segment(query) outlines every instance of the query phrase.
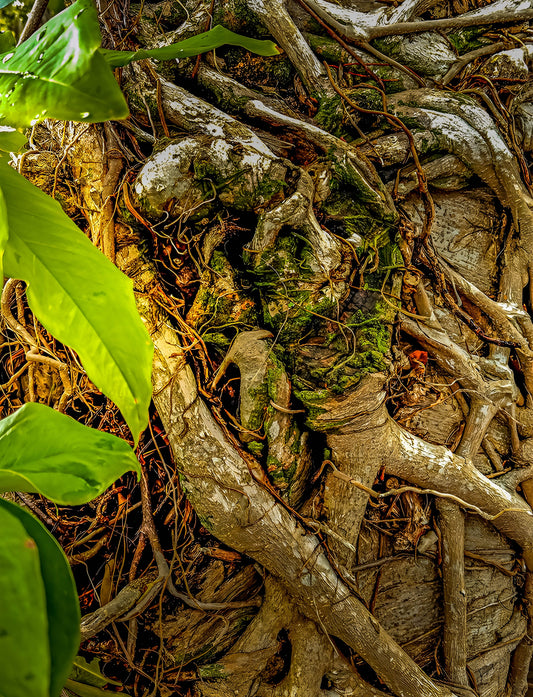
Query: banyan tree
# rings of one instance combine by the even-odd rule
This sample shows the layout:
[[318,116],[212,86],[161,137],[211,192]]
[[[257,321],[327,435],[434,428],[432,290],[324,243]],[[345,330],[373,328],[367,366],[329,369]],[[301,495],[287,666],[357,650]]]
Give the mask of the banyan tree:
[[[106,48],[161,47],[219,24],[244,35],[275,40],[280,55],[265,58],[228,45],[197,59],[138,62],[115,72],[132,112],[128,121],[93,125],[45,121],[34,128],[19,171],[55,198],[99,248],[134,282],[138,307],[155,345],[152,424],[141,442],[142,479],[137,487],[132,477],[85,509],[59,509],[26,496],[43,514],[71,557],[84,610],[82,654],[99,658],[105,674],[120,681],[130,695],[428,697],[524,697],[533,647],[533,203],[530,167],[533,145],[531,0],[381,0],[193,0],[134,3],[101,1],[99,10]],[[94,426],[125,433],[116,410],[97,393],[79,368],[64,407]],[[53,365],[38,364],[8,385],[12,405],[31,399],[57,405],[65,389]],[[5,364],[7,381],[21,364]]]

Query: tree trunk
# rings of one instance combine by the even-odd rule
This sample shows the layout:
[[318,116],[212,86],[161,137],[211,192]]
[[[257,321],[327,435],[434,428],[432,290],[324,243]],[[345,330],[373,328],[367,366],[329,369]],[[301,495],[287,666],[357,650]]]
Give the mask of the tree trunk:
[[[141,46],[162,46],[220,23],[238,32],[277,41],[282,55],[266,59],[232,47],[175,64],[144,61],[118,74],[133,114],[127,123],[92,126],[46,122],[33,130],[33,148],[20,162],[21,173],[52,192],[95,242],[133,280],[141,313],[155,343],[154,404],[169,446],[152,467],[147,454],[141,488],[142,522],[125,535],[121,571],[116,559],[111,586],[81,622],[87,653],[107,658],[131,695],[269,696],[524,697],[532,652],[533,492],[533,204],[528,167],[533,146],[531,3],[525,0],[377,3],[317,0],[186,0],[130,6],[131,25]],[[106,22],[106,43],[133,42],[133,33]],[[80,393],[90,389],[80,376],[71,407],[80,409]],[[107,580],[102,566],[92,571],[94,588]]]

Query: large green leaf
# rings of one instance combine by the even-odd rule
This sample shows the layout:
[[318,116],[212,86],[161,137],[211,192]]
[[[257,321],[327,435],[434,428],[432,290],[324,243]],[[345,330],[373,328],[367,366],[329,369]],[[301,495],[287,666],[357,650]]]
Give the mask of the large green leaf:
[[4,697],[49,697],[50,660],[46,598],[37,545],[18,518],[13,515],[6,501],[0,499],[0,694]]
[[26,128],[46,117],[87,122],[93,122],[126,118],[129,112],[124,98],[108,65],[98,50],[101,40],[96,10],[91,0],[78,0],[74,4],[50,20],[24,43],[0,57],[0,124]]
[[27,403],[13,414],[0,421],[0,492],[13,490],[39,493],[59,504],[74,505],[85,503],[102,493],[110,484],[127,471],[134,470],[139,472],[139,466],[133,451],[125,441],[110,434],[94,430],[79,423],[73,419],[41,404]]
[[26,136],[22,133],[13,128],[0,126],[0,150],[7,152],[18,152],[27,142]]
[[217,25],[208,31],[174,44],[156,49],[132,51],[118,51],[101,49],[102,54],[107,62],[111,67],[120,67],[141,59],[152,58],[162,60],[168,60],[193,56],[215,49],[223,45],[232,45],[241,47],[263,56],[271,56],[279,54],[275,44],[269,40],[260,40],[243,36],[233,32],[221,26]]
[[97,250],[62,210],[58,203],[38,189],[7,164],[6,158],[0,158],[0,188],[4,191],[9,225],[9,236],[4,255],[5,275],[26,281],[29,304],[40,321],[55,337],[77,351],[90,379],[120,408],[136,441],[147,423],[149,402],[151,395],[151,367],[153,347],[136,309],[131,281]]
[[8,221],[6,204],[2,190],[0,188],[0,281],[3,281],[3,260],[5,248],[8,240]]
[[[48,635],[48,648],[50,656],[50,697],[58,697],[68,677],[79,646],[80,638],[80,612],[77,591],[69,564],[59,544],[40,522],[29,513],[13,503],[0,499],[0,510],[5,509],[22,524],[27,533],[37,545],[39,555],[40,573],[44,588],[46,604]],[[32,653],[29,647],[24,646],[24,653],[27,663],[30,665]],[[23,581],[33,587],[34,577],[25,577]],[[4,574],[4,569],[0,566],[0,574]]]

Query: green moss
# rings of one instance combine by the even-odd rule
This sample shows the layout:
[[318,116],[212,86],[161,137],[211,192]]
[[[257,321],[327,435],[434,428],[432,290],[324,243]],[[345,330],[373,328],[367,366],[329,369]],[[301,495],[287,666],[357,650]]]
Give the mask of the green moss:
[[217,250],[215,250],[212,255],[209,265],[211,269],[217,273],[222,274],[228,273],[232,268],[229,263],[227,259],[223,253]]
[[214,82],[210,82],[208,88],[210,93],[221,110],[228,112],[239,111],[243,108],[249,100],[247,97],[239,97],[228,90],[221,88]]
[[262,176],[261,180],[251,185],[244,175],[248,173],[244,169],[227,177],[221,177],[218,168],[208,159],[197,157],[193,163],[195,180],[202,185],[203,192],[207,196],[212,196],[215,189],[222,204],[235,210],[249,212],[270,202],[272,198],[281,192],[286,185],[285,181],[270,177],[266,174]]
[[264,446],[264,442],[255,440],[246,444],[248,449],[254,456],[259,457],[263,454]]
[[286,280],[308,278],[311,274],[309,267],[303,258],[306,244],[300,236],[292,235],[280,235],[277,240],[275,250],[269,249],[259,254],[245,256],[245,261],[252,261],[253,265],[252,275],[258,287],[266,287],[273,284],[279,286],[280,278]]
[[283,465],[278,459],[268,454],[267,459],[267,471],[273,483],[279,491],[284,491],[289,488],[289,483],[285,471],[284,473]]
[[[287,185],[284,180],[280,180],[266,176],[264,176],[256,186],[254,192],[256,203],[258,199],[263,203],[269,202],[276,194],[283,192],[283,190]],[[253,208],[257,207],[257,203],[252,207]]]
[[269,249],[260,254],[245,256],[245,261],[253,262],[253,269],[250,273],[254,286],[260,290],[262,297],[263,319],[262,324],[276,334],[278,343],[285,348],[299,341],[308,330],[317,315],[328,315],[336,306],[336,302],[329,297],[325,291],[313,291],[301,288],[307,279],[311,280],[314,276],[309,266],[312,252],[306,239],[294,234],[279,236],[275,250]]
[[205,344],[211,346],[215,349],[222,355],[228,350],[231,344],[232,339],[228,336],[221,332],[208,332],[210,331],[202,333],[202,338]]
[[228,348],[231,341],[235,335],[236,328],[251,328],[257,326],[257,315],[255,303],[240,289],[233,268],[222,252],[215,250],[210,261],[209,266],[213,273],[208,281],[201,283],[192,307],[187,316],[188,323],[199,332],[205,342],[212,344],[220,350]]
[[277,90],[286,90],[292,88],[295,71],[293,66],[289,59],[284,55],[265,57],[256,56],[236,47],[229,47],[224,50],[224,58],[227,68],[234,78],[244,85],[259,90],[265,89],[268,93]]
[[263,305],[264,310],[263,315],[265,325],[275,333],[280,343],[287,348],[296,344],[307,334],[315,321],[328,316],[337,309],[337,302],[329,297],[316,298],[310,291],[297,291],[287,288],[286,293],[273,296],[266,296]]
[[220,24],[229,29],[238,33],[242,33],[255,38],[271,38],[270,33],[262,23],[258,15],[250,9],[249,4],[244,0],[231,0],[231,2],[226,2],[216,3],[213,15],[213,25]]
[[[378,177],[374,179],[370,171],[363,176],[350,159],[333,151],[329,151],[327,157],[330,163],[332,178],[330,186],[333,200],[338,202],[344,198],[346,202],[346,215],[365,215],[378,221],[383,225],[393,225],[397,224],[398,217],[395,210],[384,204],[386,199],[384,185]],[[342,215],[339,208],[338,216]],[[327,197],[327,204],[331,197]],[[363,206],[367,210],[362,210]]]
[[393,233],[392,226],[395,221],[385,221],[373,215],[367,204],[358,200],[344,185],[341,189],[334,190],[322,206],[322,210],[331,218],[342,223],[346,238],[357,234],[365,240],[365,244],[373,248],[383,246],[389,242]]
[[327,37],[322,36],[305,32],[304,36],[312,49],[319,57],[331,63],[343,64],[354,61],[353,59],[347,51],[336,41]]
[[[147,106],[153,119],[157,118],[158,112],[158,108],[156,96],[151,89],[143,89],[143,87],[132,82],[127,87],[128,104],[132,113],[141,115],[141,124],[143,120],[146,124],[147,115]],[[141,94],[143,94],[145,101],[141,98]],[[150,125],[147,130],[151,131]]]
[[403,53],[401,49],[401,44],[405,39],[402,37],[389,36],[389,37],[374,39],[372,42],[373,47],[389,57],[397,60],[401,60]]
[[[275,401],[278,399],[278,385],[285,372],[284,366],[274,353],[270,353],[268,359],[268,367],[266,373],[265,380],[258,384],[254,389],[250,391],[250,396],[253,401],[254,405],[252,410],[243,424],[246,428],[252,431],[258,431],[264,428],[265,432],[268,432],[268,426],[274,411],[269,405],[271,399]],[[262,449],[262,443],[252,441],[254,449],[260,453],[259,445]]]
[[487,31],[486,27],[480,26],[475,26],[471,27],[467,27],[451,32],[447,36],[448,40],[460,55],[481,47],[490,43],[490,40],[481,38],[483,33]]
[[269,397],[276,402],[279,398],[278,389],[285,372],[285,368],[275,354],[271,354],[269,358],[269,368],[267,372],[267,389]]
[[261,383],[258,387],[250,392],[250,396],[253,400],[253,408],[247,418],[243,426],[249,430],[254,431],[258,431],[264,427],[265,417],[267,407],[269,403],[269,397],[267,383]]
[[320,127],[327,131],[336,135],[341,135],[343,131],[342,123],[343,117],[342,101],[340,96],[336,94],[331,97],[319,97],[319,108],[317,113],[314,118],[315,123]]
[[[359,88],[348,88],[344,90],[352,101],[362,108],[371,110],[380,111],[383,109],[382,97],[379,91],[370,88],[366,88],[363,87]],[[371,85],[373,81],[364,80]]]
[[[390,361],[391,325],[396,309],[384,301],[380,293],[360,291],[359,295],[365,306],[354,309],[342,327],[330,334],[323,347],[323,354],[318,353],[313,361],[305,357],[299,357],[296,363],[296,372],[308,382],[326,391],[330,396],[340,395],[356,386],[364,375],[371,373],[385,371]],[[312,419],[317,413],[315,404],[308,417]],[[308,395],[303,396],[309,400]]]
[[328,389],[315,389],[317,390],[308,389],[304,382],[300,378],[296,377],[293,379],[294,389],[294,394],[306,408],[308,410],[307,414],[308,418],[313,418],[327,411],[325,404],[331,395]]
[[217,663],[197,667],[198,676],[202,679],[222,679],[227,677],[227,671],[224,665]]
[[[368,74],[362,66],[358,65],[355,59],[336,41],[327,37],[308,33],[303,34],[313,50],[320,58],[331,64],[343,65],[344,69],[344,77],[346,81],[351,81],[352,85],[362,82],[372,85],[379,86],[377,82]],[[371,69],[373,73],[384,81],[385,92],[389,94],[397,92],[410,87],[413,82],[399,71],[388,65],[372,65]]]
[[197,514],[198,519],[202,527],[206,529],[207,531],[212,532],[214,528],[214,525],[211,516],[201,516]]

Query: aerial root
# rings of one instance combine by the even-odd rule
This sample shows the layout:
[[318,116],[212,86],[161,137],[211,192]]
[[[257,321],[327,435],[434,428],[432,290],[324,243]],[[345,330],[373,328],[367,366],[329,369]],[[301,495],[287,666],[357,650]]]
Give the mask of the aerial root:
[[457,505],[444,499],[437,499],[436,504],[439,515],[439,525],[441,534],[444,619],[443,638],[444,665],[446,674],[451,682],[459,685],[468,686],[468,678],[466,670],[467,655],[466,648],[467,618],[467,602],[464,573],[464,515]]
[[524,697],[528,688],[528,679],[529,669],[533,656],[533,575],[530,571],[526,576],[524,599],[525,607],[528,619],[527,632],[513,653],[506,691],[506,697]]

